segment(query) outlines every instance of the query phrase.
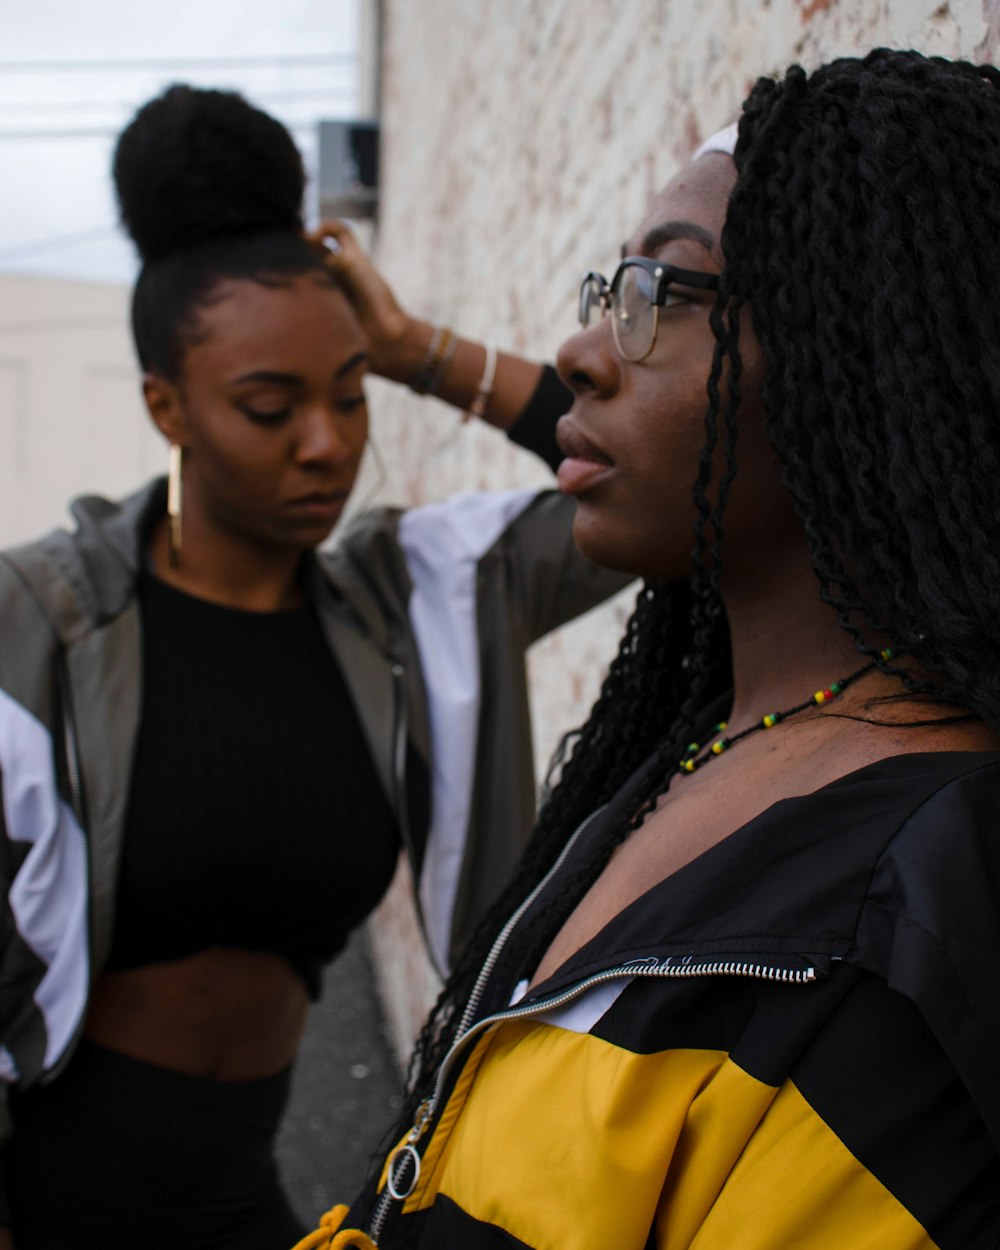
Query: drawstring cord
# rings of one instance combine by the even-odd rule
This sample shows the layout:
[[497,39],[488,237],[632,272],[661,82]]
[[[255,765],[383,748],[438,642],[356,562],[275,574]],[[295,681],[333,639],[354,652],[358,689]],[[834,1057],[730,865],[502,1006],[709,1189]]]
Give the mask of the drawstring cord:
[[319,1227],[297,1243],[291,1250],[378,1250],[377,1246],[365,1233],[357,1229],[347,1229],[339,1232],[340,1227],[349,1210],[347,1204],[337,1204],[322,1216]]

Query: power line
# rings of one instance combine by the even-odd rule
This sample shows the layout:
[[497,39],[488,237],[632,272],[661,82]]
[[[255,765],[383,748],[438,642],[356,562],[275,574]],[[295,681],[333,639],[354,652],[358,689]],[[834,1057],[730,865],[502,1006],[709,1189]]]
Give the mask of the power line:
[[8,333],[17,334],[83,330],[103,326],[114,326],[125,329],[128,321],[118,314],[80,318],[57,318],[35,321],[9,322],[0,322],[0,334]]
[[117,227],[105,225],[74,233],[52,236],[35,240],[0,251],[0,263],[5,264],[14,259],[19,259],[24,256],[65,247],[70,248],[117,233]]
[[[89,139],[117,137],[122,127],[78,127],[76,128],[55,128],[51,129],[33,128],[18,130],[0,130],[0,141],[44,140]],[[312,122],[285,124],[285,128],[293,133],[313,133],[316,123]]]
[[34,128],[19,130],[0,130],[0,141],[51,140],[108,138],[118,134],[121,128],[109,127],[79,127],[52,129]]
[[0,61],[0,73],[26,73],[108,72],[126,72],[164,69],[169,68],[212,69],[221,67],[230,68],[269,68],[277,66],[332,66],[355,64],[359,58],[353,53],[331,54],[304,54],[199,58],[194,57],[72,60]]
[[[141,101],[137,98],[108,100],[83,99],[59,101],[50,100],[5,102],[0,105],[5,113],[48,113],[94,111],[124,111],[136,108]],[[270,102],[288,103],[300,100],[327,100],[353,95],[353,88],[342,87],[299,89],[284,91],[271,91],[265,90],[253,92],[253,102],[266,100]]]

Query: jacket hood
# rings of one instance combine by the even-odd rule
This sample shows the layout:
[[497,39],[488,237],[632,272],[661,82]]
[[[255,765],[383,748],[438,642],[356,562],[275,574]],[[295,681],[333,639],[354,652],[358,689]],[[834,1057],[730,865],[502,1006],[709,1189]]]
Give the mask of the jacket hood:
[[128,604],[141,565],[143,540],[156,519],[166,511],[167,480],[161,476],[118,503],[93,495],[78,497],[69,506],[77,526],[75,533],[59,527],[38,542],[9,550],[3,557],[16,569],[44,609],[62,643],[68,644],[119,615]]
[[[150,529],[166,510],[167,478],[160,476],[119,502],[94,495],[79,496],[70,503],[70,511],[76,523],[75,533],[60,527],[38,541],[7,551],[3,557],[15,567],[45,611],[62,643],[70,644],[94,628],[102,626],[117,617],[129,603],[143,560],[143,546]],[[352,557],[338,535],[338,544],[326,552],[308,553],[303,570],[303,584],[314,599],[332,592],[348,602],[353,613],[382,652],[391,653],[393,630],[388,605],[408,599],[409,578],[389,536],[383,538],[383,560],[362,562]],[[378,532],[385,519],[366,512],[348,527],[351,534],[366,528]],[[379,577],[393,583],[382,587]]]

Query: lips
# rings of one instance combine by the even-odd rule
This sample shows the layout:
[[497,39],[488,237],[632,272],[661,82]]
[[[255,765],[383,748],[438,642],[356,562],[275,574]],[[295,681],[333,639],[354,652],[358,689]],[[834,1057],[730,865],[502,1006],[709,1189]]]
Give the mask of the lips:
[[288,505],[296,514],[314,518],[335,519],[343,509],[350,492],[346,487],[328,491],[316,491],[290,500]]
[[613,461],[584,434],[575,423],[570,414],[559,419],[556,430],[556,441],[566,457],[560,464],[557,471],[558,489],[567,494],[579,494],[597,484],[613,471]]

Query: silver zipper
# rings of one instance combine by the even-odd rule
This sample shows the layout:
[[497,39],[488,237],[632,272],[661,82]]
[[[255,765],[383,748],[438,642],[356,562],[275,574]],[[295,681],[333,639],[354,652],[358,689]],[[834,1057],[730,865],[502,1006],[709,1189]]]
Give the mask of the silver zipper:
[[[540,1015],[565,1005],[594,987],[620,978],[681,979],[689,977],[724,975],[791,984],[805,984],[817,980],[815,967],[793,970],[760,963],[731,960],[705,960],[673,964],[662,961],[635,961],[593,975],[561,992],[522,1007],[513,1007],[484,1018],[470,1027],[455,1042],[442,1061],[432,1094],[418,1109],[418,1118],[403,1144],[395,1149],[389,1157],[387,1184],[375,1207],[367,1234],[377,1244],[393,1201],[403,1202],[412,1192],[419,1177],[421,1157],[415,1144],[424,1134],[436,1112],[447,1077],[459,1052],[472,1039],[498,1023]],[[414,1174],[408,1182],[392,1172],[396,1158],[414,1160]]]
[[[446,1080],[459,1053],[469,1041],[497,1023],[529,1018],[564,1006],[595,986],[621,978],[679,979],[697,976],[736,976],[790,984],[805,984],[816,980],[815,967],[793,970],[757,962],[712,959],[698,960],[686,957],[681,961],[646,959],[632,961],[593,975],[547,998],[492,1014],[474,1024],[470,1023],[489,979],[503,949],[517,923],[547,885],[586,828],[604,808],[591,814],[577,829],[545,876],[502,928],[484,963],[462,1017],[455,1040],[440,1065],[432,1093],[419,1107],[416,1120],[402,1145],[389,1155],[386,1186],[376,1204],[367,1232],[376,1246],[392,1203],[404,1201],[414,1189],[419,1178],[421,1157],[416,1147],[437,1111]],[[406,1182],[392,1170],[398,1157],[405,1168],[406,1159],[413,1161],[413,1176]]]
[[605,809],[605,805],[595,811],[579,825],[547,873],[515,911],[502,928],[488,954],[471,993],[456,1034],[456,1042],[460,1040],[467,1031],[474,1017],[486,985],[491,976],[501,953],[512,932],[526,912],[539,896],[562,865],[575,843],[585,830]]
[[[425,1127],[436,1106],[440,1093],[442,1070],[467,1034],[486,984],[511,933],[527,910],[537,898],[557,871],[585,828],[603,811],[603,806],[586,818],[577,828],[547,873],[508,919],[492,945],[475,983],[458,1028],[455,1041],[442,1063],[432,1096],[418,1107],[417,1119],[404,1144],[390,1155],[390,1172],[397,1155],[404,1152],[410,1157],[420,1158],[412,1145],[423,1133]],[[395,1181],[386,1188],[376,1204],[369,1228],[371,1239],[377,1242],[394,1195]],[[414,1179],[408,1192],[412,1192],[420,1168],[416,1163]]]

